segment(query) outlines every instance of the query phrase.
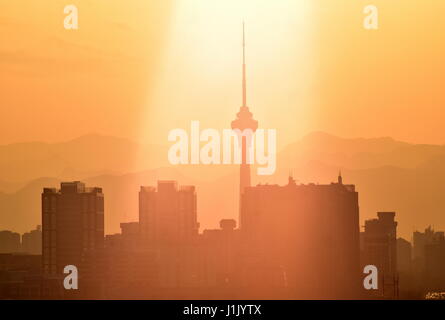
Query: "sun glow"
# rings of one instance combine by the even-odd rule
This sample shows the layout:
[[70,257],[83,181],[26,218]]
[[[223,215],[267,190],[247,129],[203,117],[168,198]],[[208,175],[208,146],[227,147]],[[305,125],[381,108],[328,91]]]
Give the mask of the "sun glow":
[[177,0],[171,19],[171,24],[159,79],[153,95],[147,105],[147,112],[142,121],[143,137],[150,142],[166,143],[168,131],[177,127],[184,127],[193,120],[198,120],[207,127],[219,129],[228,128],[241,104],[241,65],[242,21],[246,22],[247,103],[263,128],[276,128],[278,136],[278,147],[293,141],[305,130],[305,120],[308,107],[305,90],[308,76],[308,40],[310,36],[307,2],[298,0],[264,1],[253,0],[245,1],[229,0],[219,1],[197,0]]

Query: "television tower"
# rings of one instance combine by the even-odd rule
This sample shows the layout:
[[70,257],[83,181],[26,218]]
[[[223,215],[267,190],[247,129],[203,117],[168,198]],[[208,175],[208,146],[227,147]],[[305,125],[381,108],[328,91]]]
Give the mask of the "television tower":
[[[231,122],[232,129],[238,129],[242,133],[246,130],[250,129],[254,133],[258,127],[258,122],[253,119],[253,114],[249,110],[247,105],[246,86],[246,72],[245,49],[245,40],[244,21],[243,24],[243,53],[242,76],[242,104],[235,120]],[[252,137],[247,134],[243,134],[239,136],[242,150],[242,159],[240,167],[239,211],[241,214],[241,205],[242,195],[245,188],[251,186],[250,165],[247,160],[247,149],[252,142]],[[239,228],[241,225],[241,216],[239,216]]]

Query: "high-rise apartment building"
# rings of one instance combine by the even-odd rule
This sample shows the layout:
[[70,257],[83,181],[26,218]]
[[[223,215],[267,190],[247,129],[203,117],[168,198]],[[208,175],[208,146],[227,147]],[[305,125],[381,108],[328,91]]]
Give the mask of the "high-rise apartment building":
[[157,189],[153,187],[148,187],[142,186],[139,193],[139,218],[141,237],[143,245],[166,245],[190,242],[198,236],[199,223],[197,221],[197,200],[196,191],[194,186],[183,186],[179,187],[175,181],[158,181]]
[[398,279],[397,256],[397,223],[395,220],[395,212],[377,212],[378,219],[365,220],[365,229],[363,238],[364,244],[363,243],[362,262],[363,265],[373,265],[377,267],[379,280],[378,287],[379,289],[378,294],[390,298],[394,298],[398,296]]
[[83,257],[86,252],[102,248],[104,240],[104,197],[101,188],[86,188],[84,183],[76,181],[74,182],[62,182],[59,190],[52,188],[44,188],[42,195],[42,216],[43,236],[42,240],[43,248],[43,274],[56,276],[63,275],[63,268],[68,265],[74,265],[79,268],[81,266]]
[[[298,186],[290,176],[288,184],[284,186],[272,185],[261,185],[246,188],[242,198],[241,217],[241,232],[246,241],[251,244],[248,254],[256,255],[254,268],[258,269],[263,264],[270,270],[282,270],[279,278],[285,279],[283,284],[288,287],[294,298],[318,298],[357,297],[360,283],[359,277],[359,216],[358,195],[354,185],[345,185],[339,175],[338,182],[326,185],[311,184]],[[277,278],[279,274],[275,271],[272,277]],[[262,281],[265,275],[257,280]],[[251,273],[247,269],[246,274]]]

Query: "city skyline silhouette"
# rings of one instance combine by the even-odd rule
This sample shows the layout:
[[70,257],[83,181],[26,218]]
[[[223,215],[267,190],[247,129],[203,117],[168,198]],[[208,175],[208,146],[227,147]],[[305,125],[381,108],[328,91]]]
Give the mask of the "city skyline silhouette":
[[[243,1],[170,0],[101,3],[91,7],[85,0],[69,5],[43,0],[36,4],[20,0],[2,5],[0,32],[6,40],[0,44],[1,95],[0,124],[0,299],[84,300],[119,299],[176,300],[261,299],[272,300],[351,300],[445,299],[445,205],[442,193],[445,176],[445,134],[443,129],[443,51],[440,14],[445,8],[445,3],[418,4],[397,0],[365,6],[361,3],[325,3],[319,0]],[[225,159],[219,132],[226,129],[231,132],[252,131],[238,137],[240,162]],[[173,142],[170,131],[186,133]],[[193,161],[183,161],[182,146]],[[182,147],[172,150],[170,141]],[[253,149],[255,162],[248,158]]]
[[[414,232],[412,243],[396,235],[400,220],[395,221],[396,212],[377,212],[378,219],[366,220],[363,232],[359,225],[359,198],[354,185],[346,184],[340,172],[336,182],[327,185],[297,183],[291,175],[286,185],[259,185],[246,188],[242,196],[241,209],[242,228],[235,219],[220,219],[220,229],[205,229],[199,232],[198,195],[194,186],[178,186],[177,181],[158,181],[157,187],[141,186],[139,194],[139,221],[120,223],[121,233],[104,235],[104,221],[107,215],[103,205],[105,196],[100,187],[88,187],[78,181],[61,183],[60,189],[44,188],[41,195],[43,227],[23,236],[22,248],[18,234],[0,232],[0,264],[4,267],[3,278],[7,279],[19,270],[25,276],[22,280],[4,283],[0,280],[2,298],[29,299],[187,299],[245,299],[385,299],[433,297],[440,292],[445,284],[443,273],[445,239],[443,231],[436,231],[431,228]],[[79,290],[67,291],[62,288],[63,272],[66,265],[78,267],[80,273]],[[362,288],[363,268],[370,265],[379,269],[378,289],[367,291]],[[34,247],[37,253],[26,249]]]

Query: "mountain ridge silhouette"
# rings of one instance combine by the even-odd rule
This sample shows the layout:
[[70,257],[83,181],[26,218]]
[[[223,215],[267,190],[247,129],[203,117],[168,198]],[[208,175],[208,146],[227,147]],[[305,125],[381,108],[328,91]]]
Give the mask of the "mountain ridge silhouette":
[[[217,227],[219,220],[225,218],[238,218],[238,169],[237,165],[221,166],[170,166],[163,164],[162,157],[167,158],[167,146],[142,146],[132,140],[92,134],[56,144],[36,143],[42,150],[34,150],[34,142],[0,146],[0,173],[9,170],[21,170],[20,165],[25,166],[26,160],[8,167],[8,162],[34,152],[32,157],[50,161],[43,168],[33,165],[32,170],[24,168],[20,174],[24,178],[10,181],[0,174],[0,229],[7,229],[23,233],[40,224],[40,198],[43,187],[59,187],[59,181],[82,180],[89,186],[103,187],[105,197],[105,218],[106,234],[118,232],[120,222],[137,220],[138,191],[141,185],[156,185],[157,180],[177,180],[180,185],[196,185],[198,194],[198,218],[201,223],[201,229]],[[342,171],[345,183],[355,184],[359,193],[361,224],[366,219],[375,217],[375,211],[395,210],[399,221],[399,234],[409,238],[413,228],[422,229],[430,224],[445,230],[445,220],[442,216],[445,206],[441,202],[442,182],[445,178],[445,147],[441,145],[421,145],[397,141],[391,138],[341,138],[321,132],[314,132],[283,148],[277,155],[277,173],[273,176],[256,176],[252,167],[253,183],[272,183],[285,184],[290,170],[299,183],[329,183],[336,180],[338,170]],[[149,157],[144,168],[143,161],[146,153],[159,153],[154,157]],[[14,151],[18,154],[9,154],[9,158],[5,160],[5,153]],[[71,165],[82,157],[78,167]],[[57,170],[48,170],[55,162]],[[141,159],[134,159],[136,151]],[[105,160],[111,156],[119,159]],[[30,143],[33,150],[26,150]]]

